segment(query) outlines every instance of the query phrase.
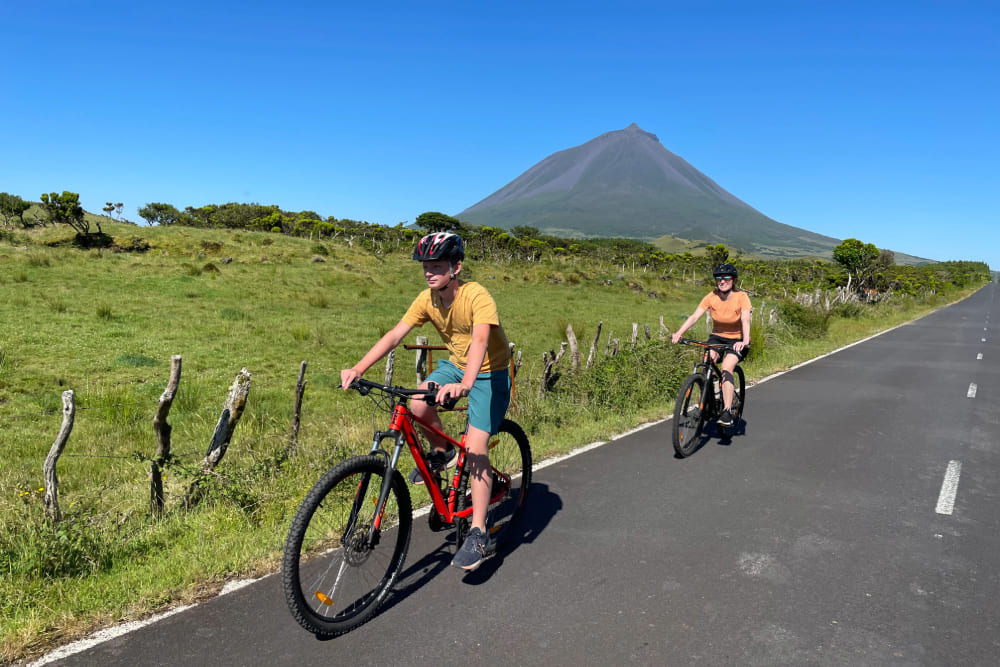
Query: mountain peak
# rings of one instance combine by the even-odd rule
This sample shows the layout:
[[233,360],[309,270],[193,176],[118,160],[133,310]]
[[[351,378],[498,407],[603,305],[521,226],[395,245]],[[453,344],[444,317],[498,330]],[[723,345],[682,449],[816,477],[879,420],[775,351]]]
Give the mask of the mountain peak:
[[623,129],[607,132],[581,145],[553,153],[492,194],[457,215],[466,222],[508,228],[522,225],[533,226],[547,234],[582,237],[621,237],[652,240],[669,235],[695,242],[728,243],[737,249],[772,256],[829,255],[837,240],[776,222],[731,194],[682,158],[666,149],[655,134],[649,133],[633,122]]

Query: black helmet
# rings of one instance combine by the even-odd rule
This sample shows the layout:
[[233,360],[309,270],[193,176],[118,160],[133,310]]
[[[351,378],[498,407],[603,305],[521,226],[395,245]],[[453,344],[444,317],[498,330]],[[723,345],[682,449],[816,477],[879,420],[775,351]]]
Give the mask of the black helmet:
[[713,278],[717,278],[720,276],[727,275],[732,276],[734,283],[738,278],[738,269],[733,265],[728,263],[724,263],[717,266],[713,271]]
[[451,262],[464,260],[464,246],[461,237],[456,234],[448,232],[435,232],[427,235],[420,239],[413,253],[412,259],[419,261],[445,260]]

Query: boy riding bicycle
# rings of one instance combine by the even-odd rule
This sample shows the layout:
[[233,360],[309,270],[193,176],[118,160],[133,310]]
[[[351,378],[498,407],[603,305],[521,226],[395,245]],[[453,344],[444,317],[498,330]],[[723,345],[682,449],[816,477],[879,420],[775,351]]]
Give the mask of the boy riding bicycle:
[[[497,433],[510,401],[509,346],[498,316],[494,300],[485,288],[474,282],[467,283],[458,279],[464,258],[464,246],[461,237],[454,233],[438,232],[420,238],[412,258],[421,262],[428,288],[418,295],[398,324],[381,338],[354,367],[340,371],[343,390],[398,345],[413,328],[431,321],[449,352],[449,359],[441,362],[419,387],[425,388],[432,382],[440,387],[434,399],[440,404],[451,398],[468,397],[468,428],[466,437],[473,503],[472,526],[465,541],[451,563],[457,567],[471,572],[492,554],[485,527],[492,482],[488,449],[490,436]],[[440,470],[453,463],[457,453],[429,431],[425,431],[431,446],[428,463]],[[423,401],[413,401],[410,408],[418,418],[440,429],[442,425],[435,408]],[[410,478],[414,484],[422,481],[419,474]]]

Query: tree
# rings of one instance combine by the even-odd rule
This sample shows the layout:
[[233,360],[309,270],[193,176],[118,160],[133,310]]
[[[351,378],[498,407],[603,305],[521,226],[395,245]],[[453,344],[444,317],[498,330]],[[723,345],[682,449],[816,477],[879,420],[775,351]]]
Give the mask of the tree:
[[15,217],[20,220],[22,227],[29,227],[28,223],[25,221],[23,216],[26,211],[31,208],[32,204],[24,200],[19,196],[5,193],[0,193],[0,216],[3,217],[5,226],[10,226],[12,221]]
[[176,207],[166,203],[149,203],[145,206],[138,209],[138,213],[150,226],[155,225],[171,225],[180,221],[183,215]]
[[725,245],[720,243],[720,244],[706,246],[706,255],[709,260],[710,266],[714,267],[724,263],[729,259],[730,252]]
[[516,238],[521,239],[530,239],[538,237],[540,233],[540,230],[532,226],[523,225],[519,225],[512,228],[511,231]]
[[439,212],[432,211],[423,213],[416,217],[415,224],[423,229],[427,232],[460,231],[463,227],[462,222],[455,218]]
[[[79,194],[67,191],[63,191],[61,195],[54,192],[41,195],[42,206],[46,213],[48,221],[54,224],[60,223],[68,225],[77,231],[78,235],[90,235],[90,224],[85,217],[85,212],[79,201]],[[101,224],[97,221],[97,233],[102,235]]]
[[874,244],[866,243],[854,238],[850,238],[845,240],[833,249],[833,258],[847,270],[849,275],[857,279],[858,283],[858,289],[864,289],[878,267],[878,262],[881,255],[879,250]]

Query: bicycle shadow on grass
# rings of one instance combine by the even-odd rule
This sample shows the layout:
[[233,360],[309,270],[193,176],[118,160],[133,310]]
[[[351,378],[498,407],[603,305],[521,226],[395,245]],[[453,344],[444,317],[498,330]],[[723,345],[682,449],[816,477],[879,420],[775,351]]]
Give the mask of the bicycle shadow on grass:
[[[532,543],[563,507],[562,498],[550,491],[547,485],[534,482],[530,488],[526,506],[513,530],[495,555],[485,561],[474,571],[464,574],[463,582],[472,585],[479,585],[488,581],[503,563],[506,557],[523,545]],[[454,531],[448,530],[441,533],[445,540],[436,549],[410,565],[401,573],[390,595],[375,614],[380,615],[405,600],[439,574],[451,568],[451,561],[454,555]],[[414,530],[419,530],[421,524],[415,523]],[[424,530],[428,530],[426,522],[421,522]]]

